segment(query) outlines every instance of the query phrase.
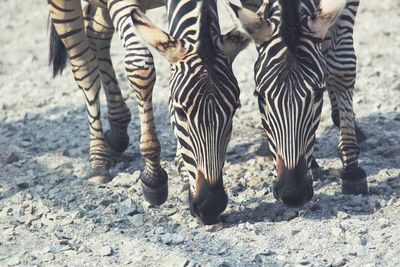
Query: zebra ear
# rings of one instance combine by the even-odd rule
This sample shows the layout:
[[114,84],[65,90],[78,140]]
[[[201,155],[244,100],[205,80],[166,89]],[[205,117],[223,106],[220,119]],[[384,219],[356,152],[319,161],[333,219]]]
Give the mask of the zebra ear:
[[247,46],[250,40],[250,38],[245,34],[241,32],[235,27],[227,33],[223,35],[218,36],[216,40],[216,45],[219,51],[223,53],[226,57],[233,59]]
[[334,23],[336,19],[340,14],[346,4],[346,0],[321,0],[320,3],[319,8],[314,15],[308,17],[307,23],[310,30],[314,35],[320,38],[324,38],[324,37],[328,30],[330,26]]
[[257,43],[261,43],[269,39],[272,35],[274,28],[273,24],[267,19],[263,18],[263,12],[259,12],[255,13],[247,9],[236,5],[228,1],[229,5],[241,23],[241,24],[244,29],[252,38]]
[[188,46],[185,41],[180,39],[176,39],[161,29],[156,26],[139,10],[133,9],[131,13],[131,17],[137,34],[145,43],[155,48],[156,49],[169,60],[170,63],[175,63],[182,59],[186,55],[188,51]]

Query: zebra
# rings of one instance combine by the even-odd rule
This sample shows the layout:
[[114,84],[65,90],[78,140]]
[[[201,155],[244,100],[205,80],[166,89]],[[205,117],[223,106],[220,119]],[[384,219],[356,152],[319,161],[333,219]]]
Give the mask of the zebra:
[[[171,68],[169,107],[171,123],[178,141],[177,156],[178,162],[183,168],[181,172],[189,177],[189,205],[191,214],[205,224],[213,224],[225,209],[227,204],[227,197],[223,184],[222,173],[227,145],[231,137],[233,116],[240,104],[239,99],[240,90],[232,69],[232,63],[237,54],[247,45],[250,40],[246,34],[234,29],[223,35],[219,26],[216,0],[204,0],[199,15],[196,0],[170,0],[166,2],[169,27],[168,33],[154,25],[144,14],[146,10],[164,5],[163,1],[117,0],[90,0],[88,7],[82,11],[81,0],[48,0],[52,26],[50,60],[53,65],[53,75],[60,73],[65,65],[68,54],[72,71],[79,88],[83,91],[89,120],[90,140],[90,172],[88,180],[91,184],[105,183],[111,180],[109,172],[111,157],[122,154],[129,144],[127,128],[131,118],[130,112],[122,96],[110,57],[110,42],[114,32],[118,33],[125,50],[125,69],[139,109],[141,128],[140,153],[145,162],[145,168],[140,177],[144,197],[152,205],[161,205],[166,201],[168,194],[168,179],[166,171],[160,166],[160,143],[156,134],[152,104],[152,94],[156,76],[153,58],[147,46],[152,46],[169,61]],[[100,117],[99,92],[102,83],[105,90],[111,129],[103,133]]]
[[356,137],[355,117],[352,104],[352,99],[356,74],[356,58],[353,42],[353,26],[360,0],[322,0],[318,1],[308,0],[263,0],[257,12],[228,2],[244,29],[255,42],[258,52],[258,57],[254,66],[256,87],[255,93],[262,118],[262,122],[273,158],[277,177],[273,187],[273,193],[276,199],[289,207],[300,207],[313,198],[312,174],[310,170],[313,164],[313,154],[316,130],[319,124],[323,100],[323,92],[327,89],[332,105],[332,120],[340,128],[338,148],[343,167],[340,177],[342,181],[342,192],[346,194],[368,194],[368,188],[365,171],[358,165],[359,149]]

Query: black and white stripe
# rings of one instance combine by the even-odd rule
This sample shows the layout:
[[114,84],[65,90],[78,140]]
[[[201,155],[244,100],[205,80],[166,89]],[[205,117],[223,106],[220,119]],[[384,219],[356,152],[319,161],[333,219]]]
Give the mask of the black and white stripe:
[[265,0],[257,13],[230,3],[230,5],[245,29],[255,41],[259,55],[254,67],[256,84],[256,88],[263,125],[267,133],[270,149],[276,161],[280,159],[288,170],[295,170],[296,166],[300,164],[301,159],[306,158],[308,170],[311,166],[314,147],[315,135],[320,119],[323,90],[328,90],[332,105],[332,117],[336,125],[340,127],[339,148],[344,168],[343,180],[347,171],[357,169],[360,175],[355,175],[351,179],[364,181],[366,175],[358,166],[359,149],[355,133],[356,129],[352,101],[356,70],[356,59],[353,42],[353,28],[359,0],[324,0],[318,1],[308,0],[277,0],[269,1]]

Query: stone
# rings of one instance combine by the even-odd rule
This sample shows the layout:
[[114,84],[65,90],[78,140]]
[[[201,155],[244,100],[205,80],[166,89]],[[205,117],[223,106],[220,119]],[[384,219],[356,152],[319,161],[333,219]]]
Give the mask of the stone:
[[183,235],[179,233],[175,233],[171,235],[171,244],[173,245],[177,245],[182,244],[185,240],[185,239],[184,235]]
[[38,219],[37,216],[31,214],[28,214],[24,215],[19,218],[19,222],[25,224],[26,226],[30,226],[32,222],[33,221]]
[[167,244],[167,245],[171,243],[172,239],[172,237],[170,233],[166,233],[160,237],[162,243]]
[[141,172],[140,171],[136,171],[132,174],[126,173],[121,173],[114,177],[111,183],[112,186],[115,187],[129,188],[133,186],[138,180],[140,177]]
[[388,219],[384,218],[379,218],[378,220],[378,224],[381,229],[383,229],[389,226],[390,225],[390,221]]
[[40,260],[43,260],[41,261],[46,262],[53,261],[55,258],[54,254],[48,253],[45,254],[40,256]]
[[11,164],[15,162],[19,161],[19,159],[18,155],[14,152],[13,152],[9,155],[8,155],[5,161],[6,164]]
[[10,258],[6,261],[7,263],[7,265],[11,266],[15,266],[20,264],[21,262],[20,257],[16,256]]
[[141,213],[139,209],[139,208],[135,202],[134,202],[129,198],[121,202],[120,212],[124,215],[129,216],[137,215],[135,214]]
[[29,183],[23,182],[19,183],[18,182],[17,187],[20,189],[25,189],[29,188]]
[[130,222],[131,222],[134,227],[139,227],[143,226],[145,222],[144,221],[144,215],[142,214],[136,214],[132,216],[129,216],[128,218]]
[[290,209],[286,209],[283,214],[282,217],[283,220],[289,221],[297,217],[298,216],[298,212],[294,210]]
[[350,215],[347,213],[342,211],[338,211],[336,215],[337,217],[338,218],[344,220],[350,218]]
[[331,262],[331,266],[334,267],[339,267],[344,266],[347,262],[348,261],[345,257],[341,257],[341,256],[336,258]]
[[111,246],[107,245],[105,246],[100,246],[96,247],[93,249],[92,250],[93,253],[98,256],[111,256],[113,252],[113,250]]
[[338,238],[342,238],[344,233],[343,229],[339,227],[333,227],[331,231],[331,232],[333,236]]

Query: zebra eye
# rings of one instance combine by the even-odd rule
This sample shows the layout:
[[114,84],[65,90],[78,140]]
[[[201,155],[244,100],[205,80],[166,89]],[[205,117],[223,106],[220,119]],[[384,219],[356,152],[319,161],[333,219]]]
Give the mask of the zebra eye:
[[187,117],[185,111],[184,112],[183,108],[177,107],[175,107],[175,113],[179,119],[179,120],[187,122],[185,121],[187,121]]

